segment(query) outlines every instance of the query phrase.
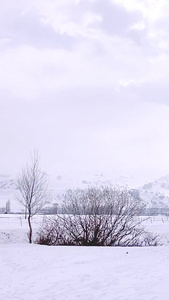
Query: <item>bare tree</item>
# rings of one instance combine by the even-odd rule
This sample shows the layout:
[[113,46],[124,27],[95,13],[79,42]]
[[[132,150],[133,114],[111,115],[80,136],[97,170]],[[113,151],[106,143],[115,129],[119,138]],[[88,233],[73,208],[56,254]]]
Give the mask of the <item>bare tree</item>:
[[25,212],[28,216],[29,233],[28,234],[29,239],[29,243],[32,243],[32,229],[31,218],[39,212],[49,199],[47,191],[47,178],[45,173],[41,171],[39,164],[39,156],[37,152],[34,152],[34,153],[31,157],[30,163],[27,164],[25,168],[23,168],[20,175],[17,180],[16,186],[20,193],[20,196],[18,197],[18,201],[24,206],[25,210]]
[[99,187],[91,187],[84,189],[69,190],[63,195],[62,214],[57,214],[55,218],[47,218],[39,233],[39,243],[44,243],[52,245],[63,245],[96,246],[138,246],[154,244],[157,242],[156,238],[146,233],[142,224],[143,220],[138,216],[141,214],[143,206],[141,199],[134,199],[130,192],[123,188],[116,188],[109,186],[103,186]]

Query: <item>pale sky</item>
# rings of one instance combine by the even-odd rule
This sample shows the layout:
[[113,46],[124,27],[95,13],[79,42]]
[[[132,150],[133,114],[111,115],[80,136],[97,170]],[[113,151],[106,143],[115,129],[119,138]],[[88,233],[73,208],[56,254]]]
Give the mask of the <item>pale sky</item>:
[[0,174],[9,174],[15,177],[29,158],[30,152],[37,148],[40,155],[42,168],[49,174],[49,178],[53,180],[59,175],[86,179],[95,174],[108,174],[110,178],[116,174],[130,175],[143,180],[151,180],[169,173],[169,0],[32,0],[0,0],[0,138],[1,142],[0,153]]

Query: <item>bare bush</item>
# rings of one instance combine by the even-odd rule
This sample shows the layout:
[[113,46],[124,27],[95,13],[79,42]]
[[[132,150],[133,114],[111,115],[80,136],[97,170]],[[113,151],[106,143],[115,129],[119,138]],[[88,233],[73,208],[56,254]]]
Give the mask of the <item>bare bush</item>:
[[37,238],[35,242],[38,244],[53,246],[60,245],[71,245],[71,241],[69,237],[66,233],[65,228],[64,228],[60,218],[57,216],[55,217],[45,217],[41,226],[39,232],[37,232]]
[[[48,241],[50,237],[50,244],[55,245],[67,245],[90,246],[138,246],[147,245],[151,235],[147,236],[140,220],[138,217],[142,210],[142,204],[140,199],[134,199],[127,189],[115,188],[108,186],[103,186],[99,187],[91,187],[85,190],[79,189],[73,190],[69,190],[63,195],[62,214],[56,215],[55,219],[48,219],[41,230],[41,239]],[[158,241],[152,238],[150,244],[154,244]]]

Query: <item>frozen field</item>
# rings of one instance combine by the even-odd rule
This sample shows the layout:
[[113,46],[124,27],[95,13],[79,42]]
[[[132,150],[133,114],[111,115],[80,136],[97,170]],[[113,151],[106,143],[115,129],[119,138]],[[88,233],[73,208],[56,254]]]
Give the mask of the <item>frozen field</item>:
[[[51,247],[32,244],[31,246],[27,242],[27,224],[21,216],[6,216],[2,215],[0,218],[0,259],[1,263],[0,268],[0,299],[23,300],[36,300],[40,299],[59,300],[65,299],[72,300],[76,299],[83,300],[101,299],[106,300],[167,300],[169,293],[169,286],[168,282],[169,274],[169,246],[138,248],[92,247]],[[146,226],[153,231],[162,234],[167,246],[169,228],[169,223],[167,218],[157,217],[149,219],[146,223]],[[33,219],[35,233],[40,221],[40,216]]]

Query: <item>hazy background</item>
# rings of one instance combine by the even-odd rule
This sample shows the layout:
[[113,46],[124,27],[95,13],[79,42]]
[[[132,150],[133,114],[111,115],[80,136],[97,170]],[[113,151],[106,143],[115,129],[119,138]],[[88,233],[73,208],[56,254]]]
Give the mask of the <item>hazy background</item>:
[[112,178],[118,175],[131,176],[141,182],[154,179],[169,173],[169,86],[168,82],[169,74],[169,0],[129,0],[78,0],[34,0],[30,1],[16,0],[0,0],[0,163],[0,174],[9,174],[15,178],[28,159],[31,150],[38,149],[41,159],[41,166],[49,175],[49,181],[53,183],[61,179],[72,178],[88,179],[97,175]]

